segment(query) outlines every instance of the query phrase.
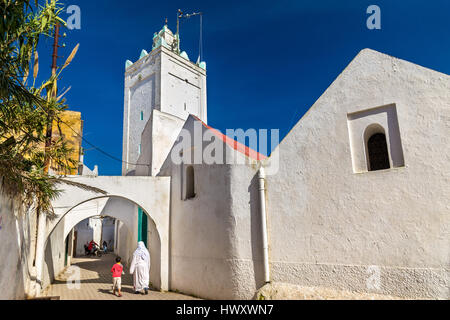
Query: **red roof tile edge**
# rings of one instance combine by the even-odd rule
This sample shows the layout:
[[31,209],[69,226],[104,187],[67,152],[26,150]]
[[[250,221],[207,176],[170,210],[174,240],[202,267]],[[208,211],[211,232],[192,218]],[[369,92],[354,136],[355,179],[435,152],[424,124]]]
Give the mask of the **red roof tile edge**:
[[195,119],[201,122],[203,126],[210,130],[218,137],[224,142],[237,151],[245,155],[246,156],[255,160],[263,160],[267,158],[268,157],[260,153],[229,137],[225,135],[218,130],[206,124],[200,119],[196,116],[192,115]]

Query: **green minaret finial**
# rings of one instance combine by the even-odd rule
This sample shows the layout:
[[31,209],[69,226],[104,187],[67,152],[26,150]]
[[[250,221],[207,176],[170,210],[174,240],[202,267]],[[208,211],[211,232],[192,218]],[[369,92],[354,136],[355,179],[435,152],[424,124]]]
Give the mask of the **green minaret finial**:
[[141,59],[146,56],[148,55],[148,53],[144,48],[141,52],[139,59]]

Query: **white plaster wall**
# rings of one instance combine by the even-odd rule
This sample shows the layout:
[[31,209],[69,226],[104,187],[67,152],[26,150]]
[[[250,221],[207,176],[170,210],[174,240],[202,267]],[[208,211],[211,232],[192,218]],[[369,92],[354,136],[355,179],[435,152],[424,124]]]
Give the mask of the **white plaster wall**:
[[[64,236],[66,237],[75,226],[81,221],[88,218],[100,215],[108,200],[108,198],[101,198],[97,199],[94,199],[87,202],[83,203],[76,207],[71,210],[70,214],[64,216]],[[62,206],[58,208],[61,210],[68,210],[72,208],[69,206],[64,206],[64,209]],[[88,241],[90,241],[94,238],[92,238]],[[56,221],[52,223],[54,224]]]
[[145,175],[156,176],[168,155],[185,121],[181,119],[166,113],[163,113],[157,110],[153,110],[151,117],[146,126],[141,138],[142,144],[142,151],[138,161],[140,165],[136,167],[136,176]]
[[80,222],[75,226],[75,230],[77,231],[77,241],[76,254],[79,258],[80,257],[85,255],[85,252],[84,245],[91,241],[93,238],[93,231],[89,226],[89,218],[86,219]]
[[74,230],[72,229],[73,230],[69,233],[68,240],[68,251],[67,264],[69,267],[72,263],[72,259],[74,255],[75,251],[74,244]]
[[172,272],[172,288],[207,299],[253,299],[256,290],[264,284],[262,252],[262,240],[259,207],[259,196],[256,175],[258,167],[254,164],[216,165],[194,165],[196,197],[185,201],[181,199],[182,184],[180,170],[180,166],[174,166],[172,173],[172,214],[171,218]]
[[42,276],[42,288],[44,289],[50,285],[54,281],[55,277],[59,275],[64,270],[65,266],[65,243],[66,237],[64,235],[64,221],[58,225],[47,240],[45,246]]
[[230,237],[232,239],[233,277],[232,281],[234,288],[232,299],[253,299],[256,290],[264,285],[263,260],[262,255],[263,251],[262,244],[261,218],[259,202],[259,192],[257,175],[258,167],[245,165],[233,165],[231,169],[230,185],[231,195],[233,199],[231,213],[234,222]]
[[152,176],[151,171],[152,172],[151,168],[153,152],[153,143],[152,139],[153,121],[155,110],[153,110],[150,116],[150,118],[147,122],[143,131],[141,135],[141,152],[138,157],[137,164],[139,165],[135,166],[135,171],[133,175],[138,176]]
[[196,197],[185,201],[181,199],[182,195],[181,166],[172,166],[172,180],[171,225],[170,246],[171,250],[170,279],[170,290],[178,290],[184,293],[191,294],[204,298],[221,299],[228,298],[233,289],[231,285],[232,279],[231,267],[229,262],[230,250],[229,230],[232,222],[229,213],[229,205],[231,201],[229,190],[229,168],[221,166],[194,165],[195,175]]
[[[375,292],[412,297],[449,298],[449,238],[450,222],[448,200],[450,186],[448,182],[450,145],[449,141],[450,77],[446,75],[370,50],[363,50],[318,100],[279,146],[281,164],[279,173],[267,178],[272,280],[299,284],[367,291],[366,280],[371,274],[367,268],[373,265],[381,267],[381,288]],[[396,103],[401,140],[403,147],[405,166],[400,168],[355,174],[352,167],[352,160],[346,114]]]
[[138,208],[136,204],[127,200],[118,198],[111,198],[103,210],[102,215],[106,215],[121,220],[121,225],[124,224],[125,228],[124,234],[119,233],[119,240],[121,243],[121,248],[120,255],[124,264],[128,264],[131,263],[131,254],[137,245],[137,234]]
[[[159,245],[160,241],[161,241],[157,232],[156,231],[156,226],[153,220],[148,219],[147,245],[150,255],[151,264],[150,269],[150,283],[152,287],[157,289],[161,288],[161,278],[157,275],[161,274],[161,264],[157,257],[160,255],[158,243]],[[169,268],[168,272],[171,269]]]
[[[124,106],[123,160],[129,163],[123,163],[123,176],[132,173],[136,168],[132,164],[137,162],[139,155],[139,144],[141,144],[141,135],[147,122],[150,118],[152,109],[156,108],[160,109],[160,72],[161,60],[157,50],[156,50],[138,61],[125,72]],[[141,111],[143,111],[143,120],[141,120]]]
[[[170,289],[209,299],[227,299],[250,298],[248,288],[254,280],[250,279],[245,279],[245,275],[238,274],[239,260],[236,247],[238,242],[246,240],[251,234],[238,234],[236,230],[238,222],[234,212],[234,204],[247,201],[246,209],[250,209],[245,195],[249,194],[248,185],[254,168],[243,165],[250,173],[236,184],[242,188],[235,191],[233,177],[234,165],[222,164],[194,164],[195,189],[196,197],[184,201],[184,174],[187,164],[175,165],[169,155],[161,169],[160,175],[171,176],[171,199],[170,242],[171,261],[170,266]],[[232,157],[242,157],[220,140],[218,144],[222,149],[223,162],[231,161]],[[191,140],[191,147],[187,146],[188,150],[203,150],[211,142],[205,142],[201,140]],[[192,137],[199,122],[190,116],[182,129],[190,131]],[[200,124],[199,128],[200,138],[207,129]],[[249,210],[239,213],[249,216]],[[173,150],[178,150],[176,144]],[[244,284],[242,289],[241,279]]]
[[172,179],[172,270],[173,288],[205,298],[212,299],[252,299],[256,290],[263,285],[262,246],[257,182],[254,177],[257,171],[257,165],[237,165],[194,165],[195,176],[196,198],[184,201],[180,197],[180,175],[175,172],[181,169],[176,167]]
[[206,71],[193,63],[172,52],[162,46],[161,61],[161,111],[178,117],[185,120],[191,114],[197,116],[205,122],[207,122],[206,89]]
[[90,223],[91,227],[93,230],[93,239],[97,244],[101,244],[101,240],[102,224],[101,219],[97,218],[90,218]]
[[100,243],[99,243],[102,247],[103,242],[106,241],[107,242],[108,250],[114,250],[114,239],[115,219],[107,217],[105,217],[102,222],[102,239]]
[[130,258],[130,250],[128,246],[128,239],[129,235],[128,234],[127,229],[124,223],[120,221],[118,221],[118,231],[117,229],[118,239],[117,246],[115,249],[115,253],[122,258],[123,264],[128,265],[128,262]]
[[12,199],[3,193],[3,191],[0,187],[0,242],[2,245],[0,247],[0,268],[1,272],[0,277],[0,300],[24,299],[32,290],[32,281],[35,277],[32,258],[34,255],[34,236],[36,228],[36,217],[35,212],[31,211],[27,213],[20,202]]

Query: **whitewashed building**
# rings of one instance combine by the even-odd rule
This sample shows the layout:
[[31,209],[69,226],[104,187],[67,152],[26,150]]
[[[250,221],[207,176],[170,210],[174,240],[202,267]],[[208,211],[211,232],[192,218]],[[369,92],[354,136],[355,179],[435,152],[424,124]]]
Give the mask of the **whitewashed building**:
[[[54,203],[58,219],[47,224],[50,256],[61,247],[74,226],[89,215],[79,213],[80,204],[100,198],[104,199],[100,214],[116,218],[114,251],[127,263],[139,239],[148,243],[152,263],[150,278],[153,285],[162,290],[174,290],[208,299],[251,299],[266,282],[279,282],[299,285],[378,293],[411,298],[450,298],[450,207],[447,199],[450,192],[449,176],[450,76],[368,49],[362,50],[299,121],[268,158],[207,125],[206,64],[191,62],[186,53],[177,51],[176,36],[166,26],[155,36],[151,53],[144,50],[138,62],[126,62],[125,80],[123,155],[122,177],[73,177],[74,180],[105,189],[105,195],[66,192]],[[61,267],[45,268],[50,263],[44,262],[44,274],[61,272]]]
[[[450,76],[368,49],[362,50],[297,124],[269,158],[239,144],[206,125],[206,71],[183,56],[170,50],[170,39],[167,46],[156,47],[125,71],[124,161],[138,163],[137,168],[124,164],[124,175],[135,169],[135,175],[166,176],[171,178],[170,209],[170,288],[208,298],[250,298],[266,280],[360,291],[368,291],[406,297],[449,298],[449,208],[446,195],[450,190],[448,178],[450,83]],[[187,152],[177,146],[177,136],[182,128],[195,136],[195,123],[200,123],[202,132],[211,131],[213,138],[207,142],[193,142],[190,149],[204,150],[212,143],[223,143],[225,164],[197,163],[174,164],[169,152],[173,148]],[[269,255],[264,255],[265,234],[262,230],[258,170],[272,164],[272,169],[265,179],[265,200]],[[248,160],[244,166],[228,160],[227,149],[238,150],[237,155]],[[378,285],[367,287],[367,281],[373,274],[373,270],[379,273]],[[165,27],[154,39],[159,44],[171,32]],[[156,98],[141,93],[156,87]],[[142,109],[149,118],[140,117]],[[266,259],[270,268],[264,268]]]

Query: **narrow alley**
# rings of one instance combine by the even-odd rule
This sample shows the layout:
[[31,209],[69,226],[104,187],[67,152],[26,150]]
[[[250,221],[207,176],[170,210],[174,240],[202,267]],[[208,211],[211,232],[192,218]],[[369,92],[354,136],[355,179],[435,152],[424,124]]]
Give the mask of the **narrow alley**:
[[[110,270],[114,263],[115,255],[111,253],[103,256],[101,258],[93,257],[88,257],[74,258],[71,267],[57,277],[51,286],[44,291],[43,296],[59,298],[61,300],[190,300],[195,298],[185,295],[169,292],[162,292],[150,290],[148,295],[138,294],[134,294],[132,275],[128,273],[128,267],[124,270],[126,274],[122,276],[122,297],[117,297],[112,294],[112,280]],[[79,275],[80,283],[78,289],[72,281],[66,281],[77,278],[76,273],[70,272],[79,268]]]

